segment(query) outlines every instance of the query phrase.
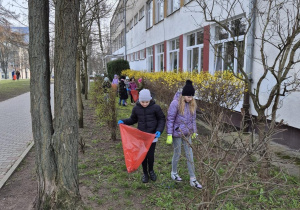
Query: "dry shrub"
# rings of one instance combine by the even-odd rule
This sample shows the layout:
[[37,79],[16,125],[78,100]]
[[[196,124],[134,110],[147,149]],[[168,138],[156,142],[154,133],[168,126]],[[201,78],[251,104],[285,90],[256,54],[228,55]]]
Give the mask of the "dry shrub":
[[112,140],[116,140],[117,126],[117,111],[115,103],[116,103],[116,92],[113,88],[109,88],[105,89],[102,84],[103,84],[103,79],[100,77],[96,77],[93,88],[92,87],[91,95],[94,108],[95,108],[96,114],[100,123],[104,123],[108,128],[110,132]]
[[[125,71],[124,74],[143,78],[145,87],[154,93],[156,99],[166,113],[167,109],[173,98],[175,93],[183,87],[186,79],[192,79],[196,91],[196,95],[198,107],[198,122],[209,130],[209,135],[200,135],[194,140],[191,146],[193,150],[196,174],[204,187],[199,193],[195,193],[195,196],[201,196],[202,202],[198,204],[200,209],[222,209],[234,201],[234,205],[240,208],[245,208],[245,200],[252,198],[254,196],[263,196],[274,189],[278,188],[278,181],[277,177],[282,175],[281,172],[275,173],[266,180],[261,179],[256,175],[262,164],[266,159],[262,158],[261,151],[265,154],[263,149],[271,140],[272,135],[280,131],[275,127],[267,129],[265,145],[258,141],[255,133],[243,133],[243,123],[238,130],[231,122],[230,113],[240,103],[244,90],[245,92],[244,84],[228,72],[219,72],[215,75],[205,74],[200,75],[192,74],[178,74],[161,72],[157,73],[150,73],[130,71]],[[255,128],[255,121],[251,123]],[[285,185],[280,186],[282,189]]]

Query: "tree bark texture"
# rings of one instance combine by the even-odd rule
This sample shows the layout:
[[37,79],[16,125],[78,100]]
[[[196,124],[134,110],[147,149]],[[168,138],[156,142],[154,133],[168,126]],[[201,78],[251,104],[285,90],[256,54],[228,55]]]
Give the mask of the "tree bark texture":
[[76,58],[78,17],[79,7],[79,0],[62,0],[56,1],[55,14],[55,79],[54,88],[55,102],[54,106],[55,118],[52,120],[50,100],[50,73],[49,50],[49,1],[45,1],[29,0],[29,35],[30,39],[29,50],[29,58],[31,70],[31,109],[33,134],[36,150],[36,160],[38,183],[38,194],[36,204],[36,209],[76,209],[80,200],[78,181],[78,128],[76,99],[75,72]]
[[80,72],[80,52],[78,52],[76,58],[76,90],[77,100],[78,118],[79,128],[83,128],[84,127],[83,120],[83,106],[81,94],[81,89]]

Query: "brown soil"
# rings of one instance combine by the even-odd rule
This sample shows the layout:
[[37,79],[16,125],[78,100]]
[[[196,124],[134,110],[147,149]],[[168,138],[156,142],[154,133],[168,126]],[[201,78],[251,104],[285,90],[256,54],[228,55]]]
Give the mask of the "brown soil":
[[7,210],[26,209],[32,209],[32,205],[34,201],[37,191],[36,181],[35,168],[35,158],[34,147],[28,154],[21,164],[16,170],[6,183],[0,190],[0,209]]

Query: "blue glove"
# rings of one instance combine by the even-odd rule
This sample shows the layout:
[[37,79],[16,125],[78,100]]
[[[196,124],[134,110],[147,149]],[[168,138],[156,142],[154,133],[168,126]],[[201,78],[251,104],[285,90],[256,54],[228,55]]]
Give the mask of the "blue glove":
[[129,91],[131,90],[127,88],[127,91]]
[[156,134],[155,138],[159,138],[161,134],[162,133],[158,131],[154,134]]
[[118,121],[118,126],[119,124],[123,124],[125,123],[121,120]]

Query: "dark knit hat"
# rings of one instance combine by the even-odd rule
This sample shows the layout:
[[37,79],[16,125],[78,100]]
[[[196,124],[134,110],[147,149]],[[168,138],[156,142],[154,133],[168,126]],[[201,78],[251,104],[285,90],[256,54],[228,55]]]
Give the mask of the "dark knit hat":
[[183,88],[182,92],[182,96],[194,96],[195,94],[195,90],[192,84],[192,81],[190,80],[186,80],[186,83],[184,87]]

